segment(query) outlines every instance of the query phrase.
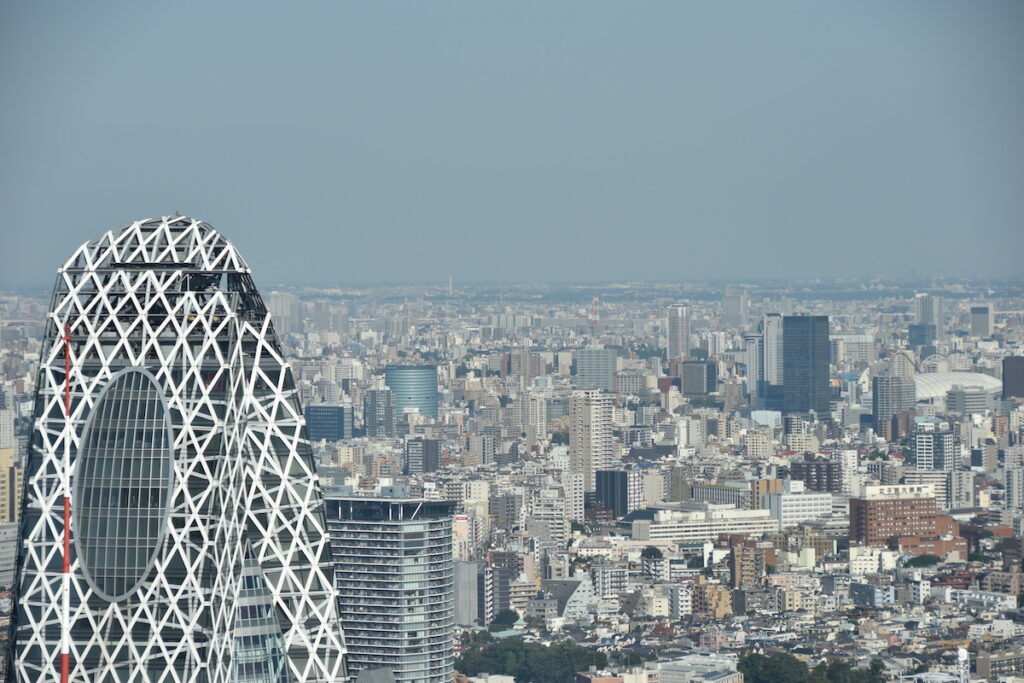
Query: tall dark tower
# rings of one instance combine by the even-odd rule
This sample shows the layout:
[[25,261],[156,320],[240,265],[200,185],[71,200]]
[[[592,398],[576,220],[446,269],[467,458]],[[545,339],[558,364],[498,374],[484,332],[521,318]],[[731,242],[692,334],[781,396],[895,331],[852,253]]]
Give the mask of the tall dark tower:
[[1002,366],[1003,398],[1024,398],[1024,356],[1010,356],[1003,359]]
[[814,410],[820,418],[828,419],[830,411],[829,365],[830,361],[829,316],[796,315],[783,317],[783,365],[784,411],[788,413],[804,413]]

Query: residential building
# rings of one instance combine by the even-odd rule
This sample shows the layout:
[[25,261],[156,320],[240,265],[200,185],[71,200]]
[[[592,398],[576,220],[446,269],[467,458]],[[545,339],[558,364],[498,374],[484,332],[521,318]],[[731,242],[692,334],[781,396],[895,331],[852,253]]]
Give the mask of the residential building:
[[405,446],[405,452],[404,473],[409,474],[418,474],[436,472],[440,464],[440,442],[436,439],[429,439],[420,437],[407,440]]
[[793,460],[790,465],[790,479],[803,481],[806,488],[811,491],[825,492],[838,494],[844,492],[844,473],[842,463],[838,461],[805,454],[802,460]]
[[12,447],[0,448],[0,524],[6,524],[18,522],[20,518],[22,495],[24,480],[24,470],[15,460],[16,449]]
[[617,356],[614,349],[600,348],[586,348],[575,351],[576,372],[575,385],[580,390],[599,390],[611,393],[614,389],[614,378],[617,367]]
[[720,619],[732,614],[732,604],[731,593],[728,587],[722,584],[709,582],[700,576],[693,589],[693,613],[713,619]]
[[944,336],[944,322],[945,318],[944,314],[943,299],[930,294],[922,293],[915,294],[913,310],[915,324],[933,325],[937,333],[940,337]]
[[934,470],[951,471],[961,468],[959,449],[954,436],[950,430],[948,424],[932,418],[916,418],[914,429],[914,448],[916,467],[923,470]]
[[0,449],[12,449],[16,448],[16,443],[14,426],[15,416],[15,411],[10,409],[0,409]]
[[762,337],[763,371],[762,385],[758,389],[758,399],[757,407],[765,410],[780,411],[785,410],[784,399],[784,351],[783,316],[776,313],[768,313],[763,317],[760,327]]
[[667,355],[669,361],[688,355],[690,350],[690,308],[685,305],[673,305],[668,308],[667,328],[668,332],[668,342]]
[[746,542],[733,545],[730,554],[730,575],[732,588],[747,589],[758,587],[765,576],[767,568],[766,549],[753,542]]
[[454,663],[454,572],[452,552],[452,521],[454,502],[401,498],[328,497],[326,504],[338,595],[338,612],[347,637],[349,670],[353,673],[377,669],[389,670],[398,682],[448,683],[452,678]]
[[18,551],[18,523],[5,523],[0,525],[0,589],[7,591],[14,587],[16,572],[16,562]]
[[899,433],[895,426],[899,424],[895,417],[914,409],[916,402],[916,385],[913,378],[912,365],[909,372],[900,368],[906,368],[906,364],[891,362],[888,368],[872,379],[872,411],[876,433],[888,440],[895,440],[907,435]]
[[570,470],[582,475],[584,492],[596,491],[596,470],[606,469],[613,465],[612,414],[612,398],[597,390],[574,391],[570,399]]
[[628,513],[646,506],[644,498],[643,477],[643,471],[635,468],[617,470],[600,470],[596,472],[596,499],[617,518],[623,517]]
[[397,425],[395,398],[393,392],[389,389],[370,389],[365,392],[364,399],[364,429],[366,436],[377,438],[390,438],[396,435]]
[[1024,647],[1011,647],[993,651],[987,648],[978,652],[976,660],[976,668],[978,677],[988,680],[1004,680],[1010,677],[1019,677],[1024,676]]

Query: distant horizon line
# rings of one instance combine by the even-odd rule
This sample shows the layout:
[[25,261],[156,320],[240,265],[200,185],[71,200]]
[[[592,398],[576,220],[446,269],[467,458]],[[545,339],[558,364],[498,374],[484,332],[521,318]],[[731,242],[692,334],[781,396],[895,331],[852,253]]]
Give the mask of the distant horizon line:
[[[733,286],[740,287],[770,284],[860,284],[926,285],[983,282],[1024,285],[1024,275],[986,274],[903,275],[875,274],[868,276],[833,276],[813,275],[748,277],[744,278],[712,277],[686,280],[647,279],[541,280],[452,280],[452,287],[492,287],[499,286],[522,287],[627,287],[637,286],[714,287]],[[391,287],[434,287],[444,289],[449,288],[449,279],[439,280],[402,280],[302,281],[266,281],[259,286],[263,290],[276,288],[293,289],[311,288],[324,289],[386,288]],[[0,281],[0,292],[32,290],[51,290],[53,282],[17,283]]]

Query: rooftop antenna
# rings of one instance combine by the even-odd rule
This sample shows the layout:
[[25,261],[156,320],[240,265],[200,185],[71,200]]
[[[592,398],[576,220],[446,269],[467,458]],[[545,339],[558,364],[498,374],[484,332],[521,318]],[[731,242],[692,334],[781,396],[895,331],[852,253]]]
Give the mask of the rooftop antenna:
[[65,322],[63,335],[65,368],[64,381],[64,428],[66,432],[64,440],[64,450],[65,466],[64,477],[62,559],[62,597],[62,638],[60,656],[60,683],[68,683],[70,670],[70,580],[71,576],[70,565],[70,545],[71,499],[69,475],[70,469],[70,442],[73,429],[71,419],[71,389],[70,385],[71,365],[71,325]]

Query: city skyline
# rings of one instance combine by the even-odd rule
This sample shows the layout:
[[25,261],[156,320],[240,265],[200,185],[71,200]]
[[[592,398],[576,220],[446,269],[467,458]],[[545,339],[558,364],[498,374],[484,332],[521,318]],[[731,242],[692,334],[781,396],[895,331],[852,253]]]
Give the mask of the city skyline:
[[[67,255],[60,247],[132,218],[180,212],[204,216],[250,246],[250,261],[266,283],[415,281],[589,281],[613,271],[626,280],[886,273],[1018,275],[1022,212],[1024,89],[1016,75],[1024,50],[1015,30],[1024,17],[1020,3],[936,3],[901,4],[652,4],[643,12],[609,3],[522,4],[496,11],[466,3],[398,5],[165,7],[9,5],[0,10],[0,76],[9,104],[0,115],[5,157],[0,163],[0,194],[8,225],[0,286],[31,284]],[[174,49],[152,50],[151,37],[155,28],[176,38]],[[623,260],[621,245],[633,239],[648,247]],[[278,249],[274,233],[288,234],[290,249]]]
[[0,233],[0,683],[693,683],[992,683],[1024,677],[1024,86],[1024,0],[693,2],[353,2],[87,3],[0,3],[0,198],[6,226]]
[[[482,672],[538,683],[648,683],[671,680],[759,680],[757,647],[781,640],[810,652],[808,667],[828,667],[830,682],[878,683],[913,670],[950,671],[949,656],[926,648],[936,635],[967,639],[954,664],[960,674],[1024,673],[1024,638],[1011,622],[1024,588],[1024,298],[1016,282],[954,280],[777,284],[673,284],[260,289],[234,246],[206,223],[175,215],[115,227],[75,251],[58,276],[53,295],[0,292],[0,640],[11,628],[10,671],[14,680],[57,678],[55,667],[67,661],[68,682],[102,679],[113,669],[155,680],[228,679],[280,683],[285,665],[301,680],[344,681],[343,650],[350,676],[415,683],[466,674],[470,683],[496,683]],[[892,635],[835,627],[865,616]],[[649,661],[634,659],[636,642],[658,642]],[[850,679],[843,667],[876,673]]]

